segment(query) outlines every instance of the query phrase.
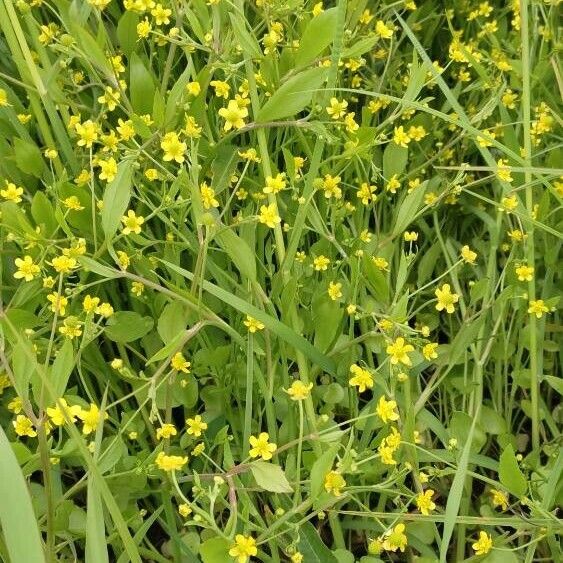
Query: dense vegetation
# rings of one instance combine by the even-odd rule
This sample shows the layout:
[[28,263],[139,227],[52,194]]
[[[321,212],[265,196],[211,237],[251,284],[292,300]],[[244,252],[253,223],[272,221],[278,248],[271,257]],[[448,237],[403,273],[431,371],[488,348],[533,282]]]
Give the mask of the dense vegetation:
[[0,560],[13,563],[126,561],[347,563],[389,561],[557,561],[563,527],[556,511],[563,501],[561,333],[560,315],[563,176],[560,139],[561,75],[557,1],[438,1],[170,0],[3,0],[0,4]]

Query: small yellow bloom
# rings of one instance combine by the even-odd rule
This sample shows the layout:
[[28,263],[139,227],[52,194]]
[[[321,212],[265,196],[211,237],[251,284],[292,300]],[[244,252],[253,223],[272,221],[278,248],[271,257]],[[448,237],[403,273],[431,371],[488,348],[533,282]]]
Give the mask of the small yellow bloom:
[[167,162],[173,160],[179,164],[183,163],[185,159],[184,154],[187,148],[187,144],[179,140],[178,134],[174,132],[168,132],[163,138],[161,142],[161,147],[164,152],[163,160]]
[[326,491],[332,494],[337,497],[342,496],[342,488],[346,487],[346,482],[342,475],[338,471],[332,470],[325,475],[324,483],[324,487]]
[[36,437],[37,433],[35,429],[31,420],[27,416],[23,415],[17,415],[16,420],[12,421],[13,426],[17,435],[21,437],[27,436],[30,437]]
[[367,389],[373,388],[374,382],[373,378],[370,372],[366,369],[362,368],[356,364],[352,364],[350,367],[350,373],[354,376],[349,379],[349,385],[352,386],[358,387],[358,392],[363,393]]
[[319,256],[314,258],[313,261],[313,265],[315,270],[318,271],[326,271],[330,263],[330,259],[322,255]]
[[248,329],[249,332],[252,333],[263,330],[265,326],[262,322],[254,318],[249,315],[247,315],[246,320],[242,322]]
[[66,308],[68,304],[68,299],[64,296],[60,295],[56,292],[52,292],[51,294],[47,295],[47,299],[51,304],[50,310],[55,313],[59,315],[64,316],[66,312]]
[[200,437],[203,431],[207,430],[208,424],[203,421],[201,415],[197,415],[193,417],[195,418],[190,418],[186,419],[186,424],[188,428],[187,433],[196,437]]
[[[95,404],[90,404],[90,409],[83,409],[81,408],[77,415],[83,423],[83,429],[82,431],[84,435],[88,435],[93,432],[97,429],[98,425],[102,419],[102,413],[99,409]],[[103,420],[108,419],[108,413],[104,411],[103,416]]]
[[256,542],[254,538],[250,536],[245,536],[241,534],[237,534],[235,537],[235,543],[231,547],[229,551],[229,556],[236,558],[237,563],[246,563],[253,556],[257,555],[258,551],[256,546]]
[[335,301],[342,297],[342,283],[338,282],[331,282],[333,281],[329,282],[328,293],[329,297],[334,301]]
[[404,148],[407,148],[411,140],[409,136],[404,130],[403,126],[399,126],[394,128],[394,132],[393,141],[395,144]]
[[438,355],[436,351],[438,346],[438,343],[429,343],[422,347],[422,353],[424,357],[427,361],[432,361],[430,360],[435,359],[439,356]]
[[472,549],[475,551],[476,555],[484,555],[490,552],[493,546],[492,537],[484,531],[479,531],[479,538],[476,542],[472,544]]
[[379,400],[376,409],[376,413],[382,421],[382,422],[386,423],[389,421],[395,421],[399,419],[399,415],[396,411],[397,405],[396,401],[393,400],[389,401],[382,395]]
[[392,38],[393,34],[393,27],[381,20],[376,21],[375,31],[376,35],[384,39],[388,39]]
[[177,435],[177,430],[174,424],[168,423],[164,423],[161,427],[157,429],[156,433],[156,437],[158,440],[163,439],[168,439],[176,435]]
[[266,205],[261,206],[260,211],[258,218],[259,222],[265,225],[270,228],[275,228],[276,224],[280,223],[281,219],[277,213],[277,207],[275,203],[273,203],[266,206]]
[[520,264],[515,269],[519,281],[533,281],[534,267],[530,266],[526,264]]
[[241,108],[236,100],[229,100],[227,107],[220,108],[218,112],[221,117],[225,119],[224,131],[230,131],[232,128],[239,129],[245,126],[244,118],[248,117],[248,111],[245,107]]
[[464,262],[468,264],[474,264],[477,257],[477,253],[471,250],[469,246],[468,245],[464,245],[461,250],[461,256]]
[[401,363],[408,366],[413,365],[408,355],[409,353],[414,351],[414,347],[412,345],[405,343],[405,339],[402,337],[398,337],[393,343],[388,345],[386,351],[390,358],[391,364],[396,365]]
[[186,84],[186,89],[189,94],[193,96],[198,96],[201,91],[201,86],[199,82],[197,81],[193,81]]
[[423,515],[428,516],[431,511],[435,510],[436,504],[432,500],[432,496],[434,495],[434,491],[431,489],[429,489],[424,492],[417,495],[416,499],[416,503],[417,507]]
[[171,364],[173,368],[178,371],[182,371],[184,373],[190,373],[191,363],[187,361],[181,352],[177,352],[171,359]]
[[290,396],[291,400],[298,401],[304,400],[309,396],[311,391],[313,387],[313,383],[306,384],[299,380],[295,380],[291,385],[285,392]]
[[395,552],[398,550],[404,552],[407,545],[407,538],[405,533],[405,524],[399,523],[392,530],[385,534],[385,538],[383,544],[383,550]]
[[533,300],[529,302],[529,306],[528,311],[529,314],[535,314],[538,319],[542,317],[544,313],[550,312],[548,307],[547,307],[542,299],[537,300]]
[[46,412],[49,418],[50,422],[56,426],[62,426],[65,422],[65,414],[70,422],[75,422],[77,418],[82,410],[80,406],[77,405],[69,406],[64,398],[59,398],[55,406],[46,409]]
[[208,209],[215,208],[219,207],[219,201],[215,197],[215,190],[207,185],[204,181],[200,187],[200,192],[204,209]]
[[122,231],[124,235],[128,235],[132,233],[136,234],[140,234],[142,225],[145,221],[144,217],[140,216],[137,217],[133,210],[128,210],[127,215],[122,217],[121,220],[124,226],[123,225]]
[[186,464],[188,460],[187,456],[166,455],[162,450],[156,457],[155,462],[158,468],[165,471],[175,471],[179,470]]
[[336,120],[340,119],[345,116],[347,105],[348,107],[348,102],[344,100],[340,101],[337,98],[333,97],[330,100],[330,106],[326,108],[327,113],[332,119]]
[[13,183],[7,181],[5,189],[0,190],[0,196],[9,201],[16,203],[20,203],[22,200],[22,196],[24,192],[23,187],[18,187]]
[[252,447],[249,452],[250,457],[255,458],[260,457],[264,460],[267,461],[271,459],[273,454],[277,449],[277,444],[269,442],[269,434],[265,432],[261,432],[258,436],[250,436],[249,441]]
[[459,295],[455,293],[451,293],[450,286],[449,284],[443,284],[441,288],[436,289],[435,294],[437,298],[436,310],[441,311],[445,309],[448,314],[452,314],[455,310],[455,303],[457,303],[459,299]]
[[71,272],[77,265],[76,259],[65,255],[61,255],[52,259],[51,265],[52,265],[56,272],[65,274]]
[[499,490],[495,489],[491,489],[492,501],[494,507],[500,507],[503,511],[507,510],[508,506],[508,496],[503,492]]
[[40,267],[33,263],[31,256],[26,255],[23,259],[19,258],[15,258],[15,264],[18,270],[13,274],[16,279],[23,279],[27,282],[32,281],[40,272]]

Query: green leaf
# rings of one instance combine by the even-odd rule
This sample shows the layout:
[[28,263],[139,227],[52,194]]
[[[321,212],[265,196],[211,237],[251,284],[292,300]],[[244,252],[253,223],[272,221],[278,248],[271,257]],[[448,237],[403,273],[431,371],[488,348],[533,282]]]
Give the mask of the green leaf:
[[36,353],[29,340],[21,338],[14,347],[12,357],[13,372],[15,383],[15,387],[18,394],[22,399],[27,400],[29,393],[29,385],[35,370],[35,363],[28,360],[30,356],[36,357]]
[[249,33],[246,26],[247,22],[238,12],[229,12],[229,15],[237,43],[241,47],[244,54],[249,57],[254,58],[261,58],[263,55],[254,33]]
[[102,501],[98,488],[94,479],[88,478],[87,495],[86,530],[86,540],[85,559],[86,563],[108,563],[109,561],[105,531],[105,526]]
[[135,49],[138,38],[136,28],[139,21],[139,16],[131,11],[125,11],[119,20],[117,27],[117,37],[123,53],[129,58],[131,54]]
[[56,230],[58,225],[53,208],[48,198],[43,191],[37,191],[33,198],[31,206],[31,214],[37,225],[42,227],[42,232],[46,237],[50,238]]
[[527,481],[518,464],[512,445],[510,443],[504,450],[500,457],[499,464],[499,479],[502,485],[511,493],[520,498],[526,493],[527,487]]
[[298,551],[302,553],[304,557],[304,561],[308,563],[338,563],[338,561],[330,550],[321,539],[318,532],[312,524],[307,522],[299,526],[299,536]]
[[448,496],[445,513],[445,519],[440,548],[440,563],[445,563],[447,560],[448,547],[454,530],[456,519],[458,515],[464,489],[468,466],[469,458],[478,416],[475,416],[471,426],[459,460],[457,468]]
[[563,379],[559,377],[551,376],[544,376],[543,379],[544,380],[556,391],[561,395],[563,396]]
[[178,335],[182,335],[187,327],[189,315],[189,311],[182,305],[177,303],[168,303],[163,310],[157,322],[157,331],[164,344],[167,345],[175,341]]
[[319,56],[333,41],[336,30],[336,26],[337,8],[331,8],[312,18],[306,27],[300,40],[299,48],[296,55],[296,66],[303,66],[309,63]]
[[65,340],[55,359],[51,368],[51,380],[56,397],[58,398],[63,396],[67,387],[68,381],[74,367],[74,350],[71,340],[65,338]]
[[282,468],[278,465],[263,461],[256,461],[250,464],[250,468],[258,486],[264,489],[264,490],[276,493],[291,493],[293,489],[289,483]]
[[121,162],[118,167],[118,171],[114,179],[106,188],[103,199],[103,207],[101,217],[102,227],[107,240],[114,235],[118,228],[122,217],[125,213],[128,207],[131,195],[132,175],[132,167],[133,161],[127,160]]
[[121,277],[121,273],[107,266],[103,265],[96,261],[86,256],[82,256],[78,258],[80,263],[84,266],[86,270],[91,271],[105,278],[116,278]]
[[105,330],[106,335],[113,341],[121,343],[131,342],[140,338],[147,334],[153,328],[153,321],[152,317],[143,317],[137,313],[132,311],[118,311],[109,318]]
[[388,180],[395,174],[400,175],[405,171],[408,160],[409,149],[399,146],[392,141],[387,144],[383,154],[383,176]]
[[344,313],[340,306],[335,302],[329,299],[324,292],[321,303],[314,303],[313,312],[313,322],[315,327],[315,334],[314,343],[315,347],[324,352],[328,350],[329,345],[333,342],[340,328],[340,324]]
[[207,540],[200,545],[200,555],[203,563],[232,563],[233,559],[229,554],[229,550],[231,545],[227,540],[221,537],[214,537]]
[[14,141],[15,161],[19,169],[28,174],[38,177],[42,176],[44,168],[44,162],[40,149],[34,144],[19,138],[15,138]]
[[241,274],[252,281],[256,280],[256,266],[255,255],[247,242],[230,229],[224,229],[216,234],[214,238],[228,255],[231,259]]
[[393,238],[405,231],[409,224],[413,222],[421,205],[424,195],[424,188],[421,186],[412,191],[411,193],[407,193],[403,199],[399,207],[392,234]]
[[340,446],[339,444],[334,444],[315,461],[310,472],[310,496],[312,499],[316,499],[322,491],[323,489],[325,475],[332,469],[333,463]]
[[0,525],[5,546],[12,562],[39,563],[45,563],[45,558],[42,546],[42,542],[27,485],[10,444],[1,426],[0,427]]
[[268,122],[278,120],[292,116],[301,111],[310,103],[314,92],[319,89],[326,77],[327,71],[325,68],[317,67],[302,72],[291,78],[281,85],[259,111],[256,117],[256,122]]
[[155,89],[152,75],[147,69],[140,58],[136,53],[132,53],[129,66],[130,80],[130,93],[132,106],[136,113],[140,115],[152,113]]

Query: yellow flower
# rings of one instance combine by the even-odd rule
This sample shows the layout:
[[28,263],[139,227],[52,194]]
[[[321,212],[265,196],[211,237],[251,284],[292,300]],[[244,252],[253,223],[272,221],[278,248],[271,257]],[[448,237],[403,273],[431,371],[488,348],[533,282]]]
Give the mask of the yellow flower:
[[82,335],[82,331],[80,327],[81,323],[76,318],[71,316],[63,321],[63,326],[59,327],[59,332],[68,338],[72,340],[73,338],[78,337]]
[[274,177],[270,176],[266,177],[265,183],[266,184],[262,191],[267,194],[276,194],[286,188],[285,173],[279,173]]
[[277,448],[277,444],[269,442],[269,434],[265,432],[261,432],[258,437],[254,436],[250,436],[249,439],[250,444],[252,447],[249,451],[249,455],[253,458],[260,457],[264,460],[267,461],[271,459],[273,454]]
[[379,399],[376,409],[376,413],[383,422],[386,423],[389,421],[395,421],[399,419],[399,414],[395,411],[397,404],[395,400],[387,401],[383,395]]
[[265,225],[270,228],[275,228],[275,225],[281,222],[281,219],[277,213],[277,207],[275,203],[273,203],[266,206],[266,205],[261,206],[260,211],[258,218],[259,222]]
[[362,204],[366,206],[370,204],[371,202],[375,201],[377,196],[374,193],[377,187],[370,185],[366,182],[363,182],[357,192],[357,198],[361,200]]
[[161,147],[164,152],[163,160],[167,162],[173,160],[179,164],[183,163],[185,159],[184,154],[187,148],[186,143],[180,141],[176,132],[170,132],[165,134],[161,142]]
[[205,182],[200,185],[200,192],[202,200],[203,206],[206,209],[215,208],[219,206],[219,202],[215,197],[215,190],[208,186]]
[[187,137],[196,139],[201,137],[202,127],[197,124],[197,122],[193,116],[188,116],[187,114],[186,118],[186,122],[184,130],[187,136]]
[[23,187],[18,187],[13,183],[7,181],[5,189],[0,190],[0,196],[9,201],[16,203],[20,203],[22,200],[22,196],[24,192]]
[[354,376],[349,379],[349,385],[358,387],[358,392],[363,393],[367,389],[373,388],[374,382],[373,378],[370,372],[366,369],[362,368],[356,364],[352,364],[350,367],[350,372]]
[[214,88],[216,96],[224,98],[224,99],[228,99],[230,91],[230,87],[229,84],[223,81],[214,80],[209,83]]
[[501,205],[499,208],[500,211],[505,211],[509,213],[515,210],[518,206],[518,198],[514,195],[510,196],[501,198]]
[[408,355],[409,353],[414,351],[414,347],[412,345],[405,343],[405,339],[403,337],[399,337],[392,343],[387,346],[386,353],[390,356],[390,360],[391,364],[396,365],[401,363],[408,366],[412,365],[411,361]]
[[15,258],[15,266],[17,267],[17,271],[13,274],[14,278],[19,279],[23,279],[27,282],[32,281],[40,272],[40,267],[32,262],[34,261],[30,256],[26,255],[23,259],[19,258]]
[[340,101],[337,98],[333,97],[330,100],[330,106],[326,108],[327,113],[332,119],[337,120],[345,116],[347,105],[348,107],[348,102],[344,100]]
[[468,245],[464,245],[461,250],[461,256],[465,263],[472,264],[474,264],[477,257],[477,253],[471,250],[469,246]]
[[455,293],[451,293],[449,284],[443,284],[441,288],[436,289],[435,294],[437,298],[437,303],[435,307],[438,311],[446,310],[447,314],[452,314],[455,310],[455,303],[457,303],[459,299],[459,295]]
[[290,396],[291,400],[296,401],[300,401],[305,399],[309,396],[311,391],[313,387],[313,383],[306,384],[299,380],[295,380],[291,385],[285,392]]
[[327,173],[322,181],[322,188],[324,191],[324,197],[328,199],[332,197],[336,199],[341,199],[342,195],[342,191],[338,184],[342,179],[338,176],[334,177]]
[[139,38],[147,38],[150,33],[152,29],[152,26],[148,19],[145,16],[145,19],[138,23],[136,27],[137,34]]
[[151,11],[151,15],[155,18],[155,22],[157,26],[164,25],[168,25],[170,22],[170,15],[172,14],[172,10],[169,8],[164,8],[159,2]]
[[158,468],[165,471],[174,471],[179,470],[186,464],[188,460],[187,456],[182,457],[173,455],[167,455],[162,451],[156,456],[155,462]]
[[99,175],[100,180],[104,180],[110,182],[114,179],[117,173],[117,163],[113,157],[111,157],[107,160],[98,160],[98,166],[100,167],[101,171]]
[[81,205],[80,201],[77,196],[68,196],[70,197],[63,199],[63,203],[67,209],[75,211],[79,211],[84,209],[85,208]]
[[314,269],[317,271],[326,271],[328,266],[330,263],[330,259],[322,255],[319,256],[314,258],[313,263]]
[[393,529],[386,534],[383,544],[383,550],[395,552],[398,550],[404,552],[407,545],[407,538],[405,533],[405,525],[402,523],[398,523]]
[[322,1],[317,3],[313,6],[312,13],[313,16],[317,16],[324,11],[323,7],[323,3]]
[[192,513],[192,509],[191,508],[187,503],[183,503],[178,506],[178,512],[182,517],[186,518]]
[[128,235],[132,233],[137,234],[141,234],[141,227],[145,221],[143,216],[137,216],[133,210],[128,210],[127,214],[126,216],[122,216],[121,220],[124,226],[122,230],[124,235]]
[[258,331],[262,330],[266,327],[265,326],[262,322],[256,319],[255,319],[249,315],[247,315],[246,320],[242,322],[248,329],[249,333],[254,333]]
[[173,436],[177,435],[177,430],[174,424],[168,423],[164,423],[161,427],[157,429],[156,433],[156,437],[158,440],[163,439],[168,439]]
[[337,497],[342,495],[341,489],[346,486],[346,482],[342,475],[338,471],[332,470],[325,475],[324,483],[324,487],[327,492],[332,494]]
[[492,501],[494,507],[500,507],[503,511],[507,510],[508,506],[508,496],[503,492],[496,489],[491,489]]
[[375,33],[380,37],[384,39],[390,39],[393,35],[393,28],[381,20],[377,20],[375,28]]
[[237,534],[235,537],[235,543],[231,547],[229,551],[229,556],[236,558],[237,563],[246,563],[250,558],[258,553],[255,539],[250,536],[245,536],[241,534]]
[[418,239],[418,233],[415,231],[411,231],[409,232],[405,232],[403,236],[405,242],[416,242]]
[[51,304],[51,308],[50,306],[51,311],[60,315],[64,316],[66,312],[66,308],[68,304],[68,299],[64,296],[60,295],[56,292],[53,292],[47,295],[47,299]]
[[438,356],[436,350],[438,346],[438,343],[429,343],[422,347],[422,353],[424,357],[427,361],[431,361],[432,359],[436,359]]
[[539,299],[540,300],[533,300],[529,302],[529,306],[528,311],[529,314],[535,314],[538,319],[542,317],[543,314],[549,312],[549,308],[545,304],[543,300]]
[[186,84],[186,89],[190,95],[194,96],[198,96],[201,91],[201,86],[199,82],[197,81],[193,81]]
[[101,303],[98,307],[97,306],[95,312],[105,318],[108,318],[113,315],[114,311],[113,307],[109,303],[105,302]]
[[98,139],[99,127],[98,125],[90,120],[88,120],[83,123],[76,123],[75,130],[79,138],[77,143],[79,146],[83,146],[87,148],[91,148],[93,143]]
[[202,432],[206,430],[208,426],[202,419],[201,415],[197,415],[193,418],[186,419],[186,425],[188,426],[187,433],[196,437],[201,436]]
[[9,101],[8,103],[8,98],[6,90],[0,88],[0,107],[6,107],[10,106]]
[[424,126],[420,125],[421,126],[411,126],[408,131],[408,133],[407,133],[411,140],[417,141],[421,141],[427,134],[426,130],[425,130]]
[[329,282],[328,293],[329,297],[334,301],[342,297],[342,283],[338,282],[331,282],[333,281]]
[[62,426],[65,422],[65,415],[71,422],[75,422],[81,411],[81,407],[77,405],[69,406],[64,398],[59,398],[55,406],[46,409],[46,412],[50,420],[50,422],[56,426]]
[[519,281],[532,281],[534,272],[534,267],[525,264],[521,264],[514,269],[516,273]]
[[432,500],[432,496],[434,495],[434,491],[431,489],[429,489],[424,492],[417,495],[416,499],[416,503],[417,507],[423,515],[428,516],[431,511],[435,510],[436,504]]
[[190,373],[191,363],[187,361],[181,352],[177,352],[171,359],[171,364],[173,368],[178,371],[182,371],[184,373]]
[[394,128],[394,132],[393,141],[395,144],[404,148],[407,148],[411,140],[409,136],[404,130],[403,126],[399,126]]
[[17,415],[16,420],[12,421],[16,434],[21,437],[25,436],[32,437],[36,437],[37,433],[34,428],[32,421],[28,417],[24,415]]
[[[99,409],[95,404],[90,404],[90,409],[83,409],[81,408],[77,415],[83,423],[83,427],[82,431],[84,435],[88,435],[96,430],[99,423],[102,418],[102,413]],[[105,411],[103,414],[103,420],[108,419],[108,415]]]
[[385,187],[386,191],[388,191],[394,194],[401,186],[401,184],[398,179],[396,174],[394,174],[389,180]]
[[472,544],[472,549],[475,551],[476,555],[484,555],[490,552],[493,546],[492,537],[484,531],[479,531],[479,538],[476,542]]
[[244,118],[248,117],[248,111],[245,107],[241,108],[236,100],[230,100],[226,108],[225,107],[218,109],[219,116],[225,119],[224,131],[228,131],[233,128],[238,129],[244,127],[245,123]]
[[77,263],[76,259],[65,255],[61,255],[52,259],[51,265],[52,265],[56,272],[65,274],[70,272],[76,267]]
[[512,182],[513,180],[510,169],[507,165],[507,161],[503,159],[499,159],[497,162],[497,170],[496,174],[498,178],[502,181],[508,182]]

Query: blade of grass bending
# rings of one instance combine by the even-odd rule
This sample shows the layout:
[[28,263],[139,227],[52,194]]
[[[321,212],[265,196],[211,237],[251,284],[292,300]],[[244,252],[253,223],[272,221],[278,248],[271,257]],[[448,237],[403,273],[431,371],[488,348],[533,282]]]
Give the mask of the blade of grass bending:
[[1,426],[0,429],[0,523],[10,559],[13,563],[21,562],[30,563],[45,563],[46,559],[43,550],[41,538],[26,482],[11,446]]
[[[208,281],[204,280],[202,286],[204,290],[243,313],[249,315],[265,324],[268,329],[289,344],[303,353],[313,362],[329,373],[334,374],[335,370],[334,362],[318,350],[309,342],[305,338],[293,331],[290,327],[240,298]],[[160,262],[170,269],[190,279],[194,278],[192,273],[180,267],[165,260],[160,259]]]
[[454,529],[460,506],[467,474],[468,464],[473,437],[480,408],[479,408],[473,420],[467,439],[462,452],[458,466],[448,497],[445,514],[445,519],[440,550],[440,562],[445,563],[447,560],[447,552]]

